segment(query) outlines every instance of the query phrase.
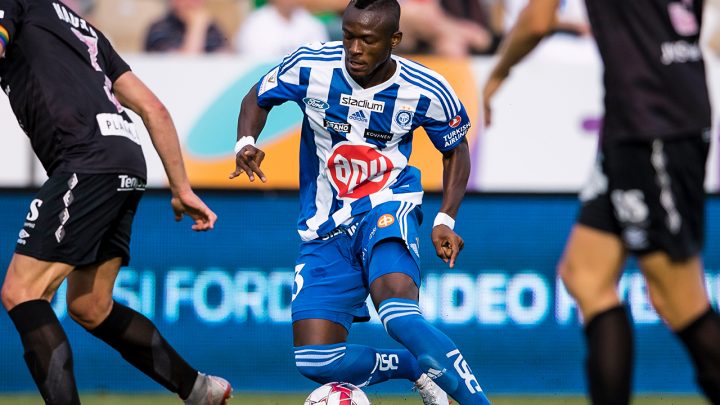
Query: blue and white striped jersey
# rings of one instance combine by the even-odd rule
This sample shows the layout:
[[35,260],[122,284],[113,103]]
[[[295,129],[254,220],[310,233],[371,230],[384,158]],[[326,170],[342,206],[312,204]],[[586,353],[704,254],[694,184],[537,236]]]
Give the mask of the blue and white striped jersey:
[[293,100],[304,112],[301,136],[300,157],[300,187],[301,209],[298,226],[301,238],[306,241],[325,235],[341,224],[349,224],[354,218],[387,201],[405,201],[419,205],[423,195],[419,170],[407,164],[412,148],[413,130],[422,126],[437,149],[443,153],[457,146],[469,130],[470,124],[464,107],[443,77],[418,63],[393,55],[398,67],[390,79],[376,86],[364,89],[353,80],[345,69],[343,42],[330,42],[301,47],[263,77],[258,85],[258,104],[266,109]]

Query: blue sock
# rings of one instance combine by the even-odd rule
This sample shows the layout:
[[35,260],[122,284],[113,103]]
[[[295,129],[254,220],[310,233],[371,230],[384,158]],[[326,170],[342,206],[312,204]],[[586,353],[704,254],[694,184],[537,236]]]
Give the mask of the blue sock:
[[489,401],[485,395],[468,365],[454,343],[444,334],[425,320],[422,315],[416,301],[394,298],[383,301],[379,307],[379,315],[387,331],[391,337],[405,346],[417,359],[422,370],[461,405],[490,405]]
[[415,381],[421,376],[422,372],[415,357],[407,350],[393,350],[377,349],[366,346],[342,343],[329,345],[313,345],[294,347],[296,365],[300,373],[306,377],[320,384],[337,381],[348,382],[360,387],[374,384],[393,379],[404,379]]

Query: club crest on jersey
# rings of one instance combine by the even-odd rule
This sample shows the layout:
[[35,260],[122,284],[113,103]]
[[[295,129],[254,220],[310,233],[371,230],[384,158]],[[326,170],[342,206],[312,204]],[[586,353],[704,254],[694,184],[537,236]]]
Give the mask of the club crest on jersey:
[[405,129],[410,129],[414,115],[412,111],[403,110],[396,113],[396,114],[394,119],[396,123],[400,128]]
[[344,133],[349,133],[351,130],[351,125],[347,123],[343,122],[338,122],[330,121],[324,118],[323,123],[324,127],[328,129],[331,129],[337,132]]
[[331,182],[341,198],[353,198],[358,199],[382,190],[389,182],[394,165],[390,159],[372,147],[364,145],[354,145],[347,143],[341,143],[336,146],[328,160],[328,172]]
[[367,116],[363,112],[362,110],[359,110],[349,116],[349,119],[364,123],[368,122]]
[[351,95],[341,94],[340,99],[340,103],[342,106],[353,107],[363,109],[374,112],[383,113],[384,111],[385,103],[381,101],[372,100],[366,99],[356,98]]
[[306,97],[307,98],[303,98],[303,102],[309,107],[316,110],[320,110],[322,111],[326,110],[331,107],[328,103],[322,100],[316,98]]
[[378,220],[376,225],[380,228],[385,228],[392,225],[395,221],[395,218],[390,214],[383,214]]
[[449,127],[454,128],[458,127],[462,121],[462,118],[458,115],[457,115],[448,123]]

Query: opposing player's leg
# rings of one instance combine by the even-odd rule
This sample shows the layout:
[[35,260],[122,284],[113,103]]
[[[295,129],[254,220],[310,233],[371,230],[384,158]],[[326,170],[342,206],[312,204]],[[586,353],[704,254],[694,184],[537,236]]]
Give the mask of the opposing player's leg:
[[699,256],[683,261],[672,261],[667,254],[658,252],[644,256],[640,260],[640,266],[645,276],[653,306],[672,331],[676,333],[688,350],[695,366],[698,383],[713,404],[720,404],[720,318],[710,305],[705,287],[704,271]]
[[583,225],[575,225],[558,268],[558,272],[570,294],[575,298],[583,316],[588,351],[586,364],[590,396],[594,404],[626,404],[630,402],[633,356],[633,345],[632,330],[627,311],[620,302],[616,288],[622,269],[625,257],[625,251],[621,242],[617,236]]
[[92,334],[118,351],[124,359],[170,391],[176,393],[188,404],[206,404],[217,405],[225,403],[231,393],[231,388],[227,381],[217,377],[204,375],[189,365],[162,336],[152,321],[134,310],[112,300],[112,292],[122,261],[119,256],[97,264],[78,268],[68,276],[67,304],[70,316]]
[[406,347],[418,361],[420,368],[443,390],[449,394],[462,405],[473,404],[490,404],[476,378],[457,347],[446,335],[424,319],[418,306],[419,290],[419,267],[402,239],[385,239],[373,246],[370,255],[369,270],[371,297],[386,330],[391,337]]
[[29,370],[46,404],[80,404],[74,376],[72,352],[65,333],[49,303],[58,287],[74,267],[63,263],[42,261],[22,254],[15,254],[8,268],[1,292],[3,305],[8,312],[20,336],[24,350],[24,357]]
[[325,240],[315,241],[303,244],[298,260],[293,297],[293,328],[295,359],[298,371],[309,379],[322,384],[334,381],[345,381],[360,386],[370,385],[393,379],[417,380],[422,373],[415,358],[406,350],[379,349],[366,346],[345,343],[353,321],[369,319],[365,301],[367,291],[363,283],[362,271],[348,253],[351,237],[343,231]]

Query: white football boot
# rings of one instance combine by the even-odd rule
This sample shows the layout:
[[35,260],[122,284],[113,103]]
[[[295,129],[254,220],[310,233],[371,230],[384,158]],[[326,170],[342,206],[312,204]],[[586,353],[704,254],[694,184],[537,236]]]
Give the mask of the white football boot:
[[223,378],[199,373],[191,392],[188,398],[184,400],[184,404],[189,405],[226,405],[228,400],[231,396],[232,392],[232,388],[229,382]]
[[413,389],[418,391],[423,401],[424,405],[447,405],[451,402],[446,394],[427,374],[423,373],[420,378],[416,381]]

